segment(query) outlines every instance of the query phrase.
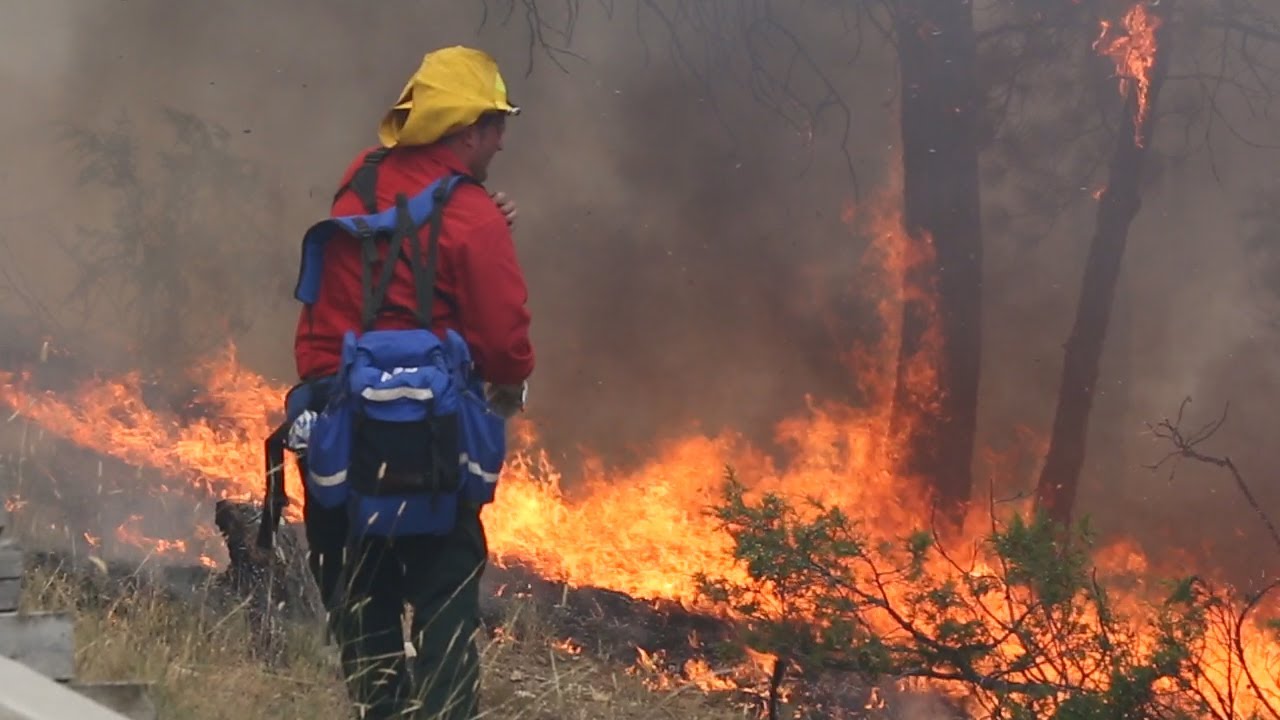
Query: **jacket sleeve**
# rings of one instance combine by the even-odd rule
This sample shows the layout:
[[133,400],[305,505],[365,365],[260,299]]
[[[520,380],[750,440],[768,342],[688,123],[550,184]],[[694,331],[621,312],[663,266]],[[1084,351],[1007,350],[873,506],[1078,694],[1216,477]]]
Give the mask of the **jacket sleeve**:
[[529,335],[531,316],[526,307],[528,296],[525,280],[517,259],[513,240],[505,220],[499,216],[476,227],[458,249],[456,287],[459,323],[470,348],[480,377],[494,384],[518,384],[531,376],[534,366],[534,354]]

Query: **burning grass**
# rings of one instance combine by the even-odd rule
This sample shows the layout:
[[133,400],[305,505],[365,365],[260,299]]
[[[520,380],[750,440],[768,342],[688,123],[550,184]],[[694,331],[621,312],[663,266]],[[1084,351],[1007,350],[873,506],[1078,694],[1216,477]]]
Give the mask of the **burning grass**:
[[[658,448],[637,468],[612,468],[590,456],[570,486],[539,446],[532,424],[515,423],[517,439],[494,505],[484,513],[496,570],[518,566],[593,601],[577,614],[598,619],[591,633],[535,632],[513,626],[511,617],[547,619],[545,605],[498,620],[487,647],[488,697],[500,707],[493,717],[718,717],[721,710],[699,693],[650,690],[694,686],[712,693],[763,680],[779,693],[778,657],[803,670],[798,645],[836,639],[839,664],[883,678],[901,669],[858,654],[874,640],[884,646],[889,631],[950,633],[977,638],[982,657],[950,643],[920,661],[920,676],[935,680],[940,666],[974,670],[959,682],[971,691],[994,672],[1037,693],[1102,693],[1112,686],[1113,640],[1095,602],[1079,614],[1073,593],[1057,615],[1019,612],[1042,604],[1036,591],[1024,602],[998,556],[976,553],[966,568],[926,544],[901,546],[930,517],[928,493],[900,468],[911,428],[890,421],[897,383],[904,383],[917,413],[937,412],[937,347],[925,341],[900,374],[896,370],[904,303],[922,304],[936,332],[935,295],[930,287],[907,287],[908,270],[928,259],[926,249],[907,242],[893,205],[845,213],[868,237],[866,286],[877,298],[881,333],[873,345],[852,351],[864,400],[855,407],[812,400],[807,412],[777,422],[781,461],[732,434],[683,437]],[[110,537],[81,537],[83,521],[39,521],[99,554],[112,544],[199,567],[225,564],[226,549],[209,525],[212,500],[252,500],[261,494],[261,442],[277,419],[283,389],[239,365],[231,345],[191,378],[197,395],[188,402],[149,402],[139,375],[93,380],[75,390],[43,388],[39,370],[0,375],[0,398],[23,428],[19,478],[41,473],[36,482],[18,482],[16,503],[30,511],[89,501],[78,511]],[[98,629],[84,647],[123,648],[121,670],[174,687],[206,688],[213,677],[258,683],[215,705],[259,716],[264,702],[288,716],[305,709],[287,703],[340,697],[336,671],[310,637],[288,637],[282,670],[266,676],[249,654],[243,612],[195,614],[135,593],[87,613],[85,622]],[[1223,717],[1236,717],[1237,693],[1252,693],[1270,703],[1279,698],[1273,679],[1280,645],[1260,627],[1242,622],[1226,635],[1194,634],[1197,668],[1205,674],[1191,690],[1210,695],[1225,687],[1229,702],[1205,701]],[[673,617],[720,615],[722,622],[776,623],[782,606],[783,641],[730,662],[701,651],[702,634],[686,633],[660,648],[635,620],[645,616],[660,626]],[[774,542],[781,555],[754,567],[742,548],[762,526],[773,539],[824,539],[805,529],[814,516],[752,516],[773,493],[785,498],[810,497],[857,529],[857,543],[850,543],[836,523],[825,568],[804,563],[804,544]],[[1145,613],[1159,598],[1153,582],[1187,570],[1153,563],[1122,540],[1098,549],[1089,560],[1113,584],[1106,607]],[[61,437],[119,465],[60,485],[67,449],[26,454],[28,429]],[[1069,650],[1065,669],[1027,664],[1023,650],[1077,634],[1100,644]],[[737,529],[710,511],[725,506],[716,481],[729,465],[746,481]],[[836,684],[864,696],[835,698],[848,717],[867,717],[884,703],[846,673]],[[1021,459],[988,454],[993,490],[1018,492],[1028,483],[1013,467]],[[974,512],[950,547],[978,547],[989,537],[994,517]],[[1122,650],[1140,658],[1165,636],[1148,622]],[[594,588],[622,597],[631,625],[609,628],[606,596],[584,592]],[[812,578],[788,607],[773,603],[777,583]],[[289,466],[287,520],[299,520],[300,483]],[[129,634],[130,623],[107,610],[139,606],[146,612],[122,614],[147,630]],[[900,608],[906,621],[876,625],[875,617]],[[1252,659],[1261,679],[1242,677],[1238,659]],[[125,499],[116,522],[102,514],[115,498]],[[888,576],[863,566],[868,559],[883,560]],[[1034,440],[1021,450],[1041,457],[1044,449]],[[648,617],[635,610],[646,603],[662,610]],[[720,603],[704,591],[707,584],[723,591]],[[909,656],[915,648],[898,646],[886,653]],[[154,526],[161,520],[170,522],[167,536]]]

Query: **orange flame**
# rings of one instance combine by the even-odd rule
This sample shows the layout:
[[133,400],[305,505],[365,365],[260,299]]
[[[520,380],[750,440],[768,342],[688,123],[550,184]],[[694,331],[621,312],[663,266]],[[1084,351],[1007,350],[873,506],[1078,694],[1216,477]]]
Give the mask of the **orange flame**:
[[578,656],[582,654],[583,649],[581,645],[576,642],[573,638],[564,638],[552,643],[553,648],[571,656]]
[[[0,401],[43,428],[87,448],[137,466],[152,468],[191,482],[210,496],[246,501],[260,497],[263,471],[262,440],[272,430],[286,386],[273,384],[239,366],[233,345],[195,371],[204,388],[201,399],[217,410],[217,419],[180,420],[172,414],[151,409],[142,399],[142,378],[135,372],[118,379],[83,384],[69,401],[52,392],[37,392],[27,388],[29,377],[0,372]],[[286,485],[290,498],[301,498],[302,484],[292,464],[286,467]],[[301,521],[301,509],[295,503],[287,512],[288,520]]]
[[1123,96],[1136,91],[1135,142],[1139,147],[1144,146],[1147,121],[1150,111],[1150,95],[1152,79],[1156,61],[1157,43],[1156,33],[1162,23],[1161,18],[1150,12],[1145,3],[1139,2],[1129,9],[1122,21],[1123,31],[1118,31],[1110,21],[1102,21],[1100,34],[1093,44],[1094,51],[1113,59],[1119,81],[1119,91]]
[[[854,352],[868,404],[858,408],[810,400],[807,412],[778,422],[776,436],[787,451],[787,462],[778,463],[734,434],[686,437],[657,447],[649,461],[628,471],[611,468],[600,458],[588,457],[581,477],[566,491],[561,472],[539,448],[532,422],[513,422],[514,451],[503,473],[496,503],[484,511],[490,547],[497,563],[518,561],[568,585],[605,587],[644,599],[666,599],[692,606],[700,602],[694,573],[731,580],[746,580],[743,568],[731,559],[732,540],[705,511],[716,500],[722,468],[732,465],[756,492],[771,491],[816,498],[841,507],[873,537],[894,538],[928,518],[926,495],[919,483],[896,472],[895,456],[902,439],[890,435],[889,420],[903,303],[919,302],[936,315],[932,288],[907,286],[908,269],[930,259],[931,244],[907,241],[894,206],[884,201],[862,212],[848,206],[843,215],[869,238],[864,285],[877,294],[884,330],[877,345]],[[24,376],[0,375],[0,400],[39,425],[84,447],[188,481],[193,496],[257,499],[262,492],[262,441],[277,420],[284,389],[238,366],[233,346],[199,369],[204,402],[214,419],[184,420],[144,404],[138,375],[86,385],[68,395],[35,391]],[[925,410],[937,393],[936,334],[910,362],[909,389]],[[203,553],[214,538],[194,532],[190,542],[146,539],[133,518],[116,531],[117,538],[162,552]],[[1104,569],[1145,575],[1148,560],[1128,545],[1118,543],[1097,556]],[[1258,630],[1247,629],[1244,652],[1256,668],[1274,669],[1280,661],[1280,648]],[[1223,640],[1209,649],[1212,669],[1234,686],[1242,682],[1231,662],[1231,645]],[[684,667],[685,678],[709,689],[721,686],[724,675],[695,662]],[[289,520],[300,520],[301,483],[288,468]],[[638,668],[657,672],[661,658],[638,649]],[[772,657],[752,655],[757,671],[768,668]],[[1280,693],[1273,673],[1264,677],[1267,691]],[[1142,596],[1140,587],[1126,596],[1134,607]]]

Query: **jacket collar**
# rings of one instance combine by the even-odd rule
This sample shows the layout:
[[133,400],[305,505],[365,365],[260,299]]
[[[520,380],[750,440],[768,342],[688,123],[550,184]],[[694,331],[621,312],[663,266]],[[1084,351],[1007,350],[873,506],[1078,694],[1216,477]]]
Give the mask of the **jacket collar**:
[[415,169],[428,170],[432,168],[441,166],[453,172],[470,176],[470,172],[454,151],[442,144],[436,143],[428,146],[405,146],[394,149],[393,153],[402,155],[406,164]]

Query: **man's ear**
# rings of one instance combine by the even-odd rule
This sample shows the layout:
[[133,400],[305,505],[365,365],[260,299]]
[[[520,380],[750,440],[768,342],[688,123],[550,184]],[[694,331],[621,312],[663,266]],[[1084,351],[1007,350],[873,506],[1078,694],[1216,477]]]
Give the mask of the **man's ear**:
[[465,128],[461,133],[460,139],[463,146],[469,149],[476,147],[478,143],[478,132],[475,125],[472,125]]

